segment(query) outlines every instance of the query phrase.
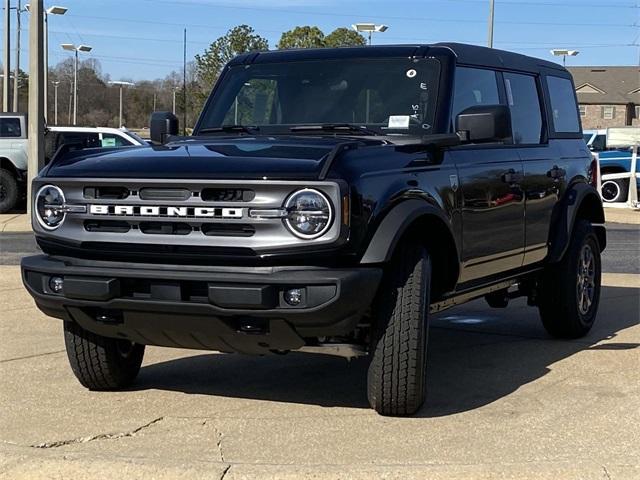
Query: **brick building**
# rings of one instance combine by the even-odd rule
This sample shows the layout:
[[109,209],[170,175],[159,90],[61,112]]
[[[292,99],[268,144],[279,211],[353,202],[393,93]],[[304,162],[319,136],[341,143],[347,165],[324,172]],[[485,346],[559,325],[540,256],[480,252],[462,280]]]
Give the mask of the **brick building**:
[[640,126],[640,68],[636,67],[617,66],[613,67],[569,67],[568,70],[573,74],[584,129],[598,129],[634,125]]

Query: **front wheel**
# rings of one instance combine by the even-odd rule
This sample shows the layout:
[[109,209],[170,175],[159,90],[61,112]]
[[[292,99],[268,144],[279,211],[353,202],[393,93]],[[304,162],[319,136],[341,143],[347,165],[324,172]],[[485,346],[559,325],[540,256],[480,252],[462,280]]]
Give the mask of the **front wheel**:
[[413,414],[420,408],[425,399],[429,296],[431,272],[431,264],[429,256],[425,248],[417,242],[405,241],[399,248],[382,283],[376,303],[370,355],[371,361],[368,372],[368,396],[370,405],[380,414],[400,416]]
[[539,309],[543,325],[550,335],[561,338],[578,338],[587,334],[595,322],[600,298],[601,280],[601,263],[599,243],[592,226],[588,221],[578,220],[575,225],[570,244],[562,260],[557,264],[548,266],[543,274],[539,303]]
[[65,345],[69,361],[73,372],[82,385],[91,390],[115,390],[127,387],[132,383],[139,371],[144,355],[145,346],[125,340],[106,337],[87,331],[74,322],[64,321],[64,328]]

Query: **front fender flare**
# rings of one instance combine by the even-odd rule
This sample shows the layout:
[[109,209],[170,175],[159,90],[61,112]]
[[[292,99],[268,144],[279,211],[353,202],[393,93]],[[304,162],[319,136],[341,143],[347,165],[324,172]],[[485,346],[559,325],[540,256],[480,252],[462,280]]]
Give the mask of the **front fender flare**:
[[421,217],[428,216],[434,216],[438,218],[446,225],[453,241],[454,237],[449,222],[449,221],[441,210],[423,200],[411,199],[402,202],[389,211],[378,226],[361,260],[360,264],[369,264],[384,263],[390,260],[392,256],[397,244],[404,234],[413,223]]

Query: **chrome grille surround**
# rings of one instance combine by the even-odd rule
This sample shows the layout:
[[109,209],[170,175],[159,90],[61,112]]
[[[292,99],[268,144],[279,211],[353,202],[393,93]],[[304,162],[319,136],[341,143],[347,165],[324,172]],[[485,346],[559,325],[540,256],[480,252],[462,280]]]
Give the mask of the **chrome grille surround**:
[[[33,191],[38,191],[43,185],[55,185],[63,190],[67,206],[78,207],[68,211],[64,223],[54,231],[44,230],[34,215],[32,223],[35,234],[64,242],[103,242],[117,244],[165,244],[191,246],[248,248],[256,251],[294,247],[327,245],[338,241],[342,231],[342,197],[346,191],[337,182],[327,181],[229,180],[183,180],[79,178],[45,178],[36,178]],[[313,239],[300,239],[290,232],[280,215],[252,215],[250,211],[282,211],[287,199],[293,192],[306,188],[317,189],[330,199],[333,210],[333,221],[324,235]],[[251,200],[225,201],[203,200],[200,194],[203,190],[212,188],[233,189],[252,189],[256,194]],[[192,195],[184,200],[144,200],[138,193],[144,189],[187,189],[192,191]],[[126,187],[130,193],[123,199],[97,199],[85,198],[84,187]],[[143,233],[139,226],[147,222],[179,224],[189,226],[192,230],[186,234]],[[85,222],[102,220],[126,222],[130,230],[113,232],[85,229]],[[207,235],[202,231],[212,231],[212,224],[221,226],[221,230],[227,230],[231,234],[219,235]],[[246,225],[255,230],[251,235],[246,235]],[[235,224],[243,234],[233,235]]]

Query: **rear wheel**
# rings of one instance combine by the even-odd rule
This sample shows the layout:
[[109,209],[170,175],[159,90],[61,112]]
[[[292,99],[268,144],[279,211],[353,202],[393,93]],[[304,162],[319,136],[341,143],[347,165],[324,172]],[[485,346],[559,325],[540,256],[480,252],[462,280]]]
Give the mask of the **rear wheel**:
[[543,325],[550,335],[561,338],[578,338],[587,334],[595,322],[600,298],[601,278],[601,261],[599,244],[593,228],[589,222],[584,220],[578,220],[575,226],[570,245],[561,262],[552,266],[548,266],[543,275],[539,301],[539,309]]
[[425,248],[417,242],[407,241],[399,247],[378,293],[371,347],[371,361],[368,372],[368,396],[370,404],[381,415],[411,415],[419,409],[425,399],[429,296],[431,272],[431,264],[429,256]]
[[17,182],[13,174],[9,171],[5,169],[0,169],[0,214],[5,213],[11,210],[16,206],[18,198],[18,191],[19,191]]
[[68,357],[72,370],[82,385],[91,390],[114,390],[124,388],[132,384],[139,371],[144,355],[145,346],[125,340],[106,337],[95,334],[84,329],[74,322],[64,321],[64,328],[65,345]]

